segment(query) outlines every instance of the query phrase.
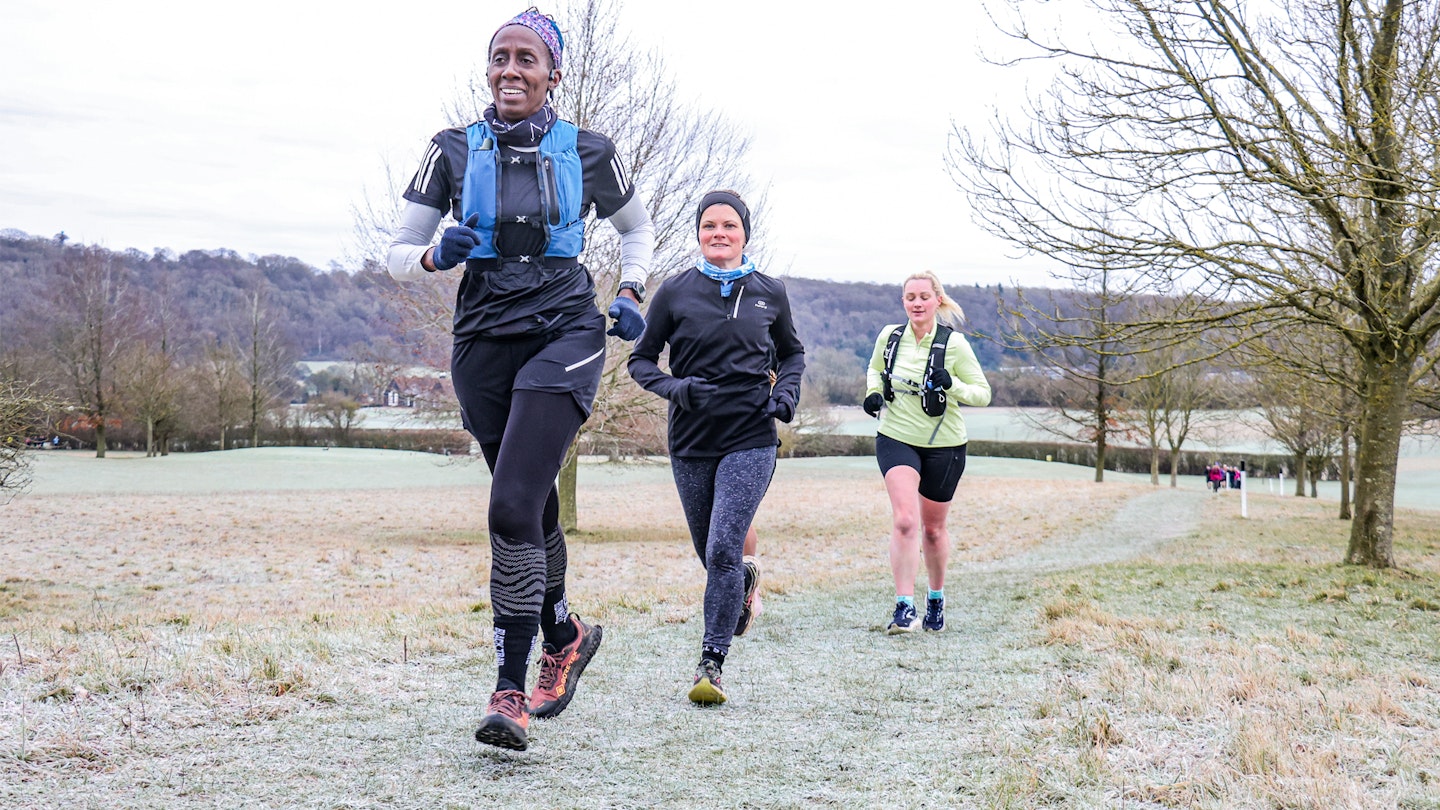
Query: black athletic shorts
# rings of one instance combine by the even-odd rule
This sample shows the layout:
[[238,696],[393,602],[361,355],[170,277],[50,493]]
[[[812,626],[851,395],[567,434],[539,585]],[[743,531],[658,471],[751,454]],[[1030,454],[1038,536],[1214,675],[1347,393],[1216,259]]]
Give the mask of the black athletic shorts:
[[[571,394],[586,419],[590,415],[605,362],[605,316],[592,307],[555,332],[502,340],[468,337],[456,341],[452,354],[452,378],[465,429],[480,443],[497,443],[503,438],[510,413],[513,391],[522,390]],[[538,429],[544,426],[523,426],[528,429]]]
[[896,466],[908,466],[920,474],[919,495],[934,502],[947,503],[952,500],[966,465],[966,445],[951,447],[916,447],[883,435],[876,435],[876,454],[882,476]]

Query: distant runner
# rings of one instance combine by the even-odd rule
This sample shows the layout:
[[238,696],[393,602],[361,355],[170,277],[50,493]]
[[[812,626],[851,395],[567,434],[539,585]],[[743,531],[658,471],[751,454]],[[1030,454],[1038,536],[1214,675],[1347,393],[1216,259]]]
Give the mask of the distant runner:
[[991,400],[991,389],[967,340],[957,330],[964,318],[959,305],[945,295],[939,279],[931,272],[913,273],[903,284],[902,302],[909,321],[884,327],[877,338],[867,374],[867,394],[862,405],[866,413],[880,419],[876,442],[876,454],[892,507],[892,530],[889,552],[897,600],[887,632],[894,634],[916,630],[915,584],[923,549],[929,589],[922,626],[930,632],[944,630],[944,583],[951,542],[946,525],[949,507],[965,467],[967,432],[957,405],[986,406]]

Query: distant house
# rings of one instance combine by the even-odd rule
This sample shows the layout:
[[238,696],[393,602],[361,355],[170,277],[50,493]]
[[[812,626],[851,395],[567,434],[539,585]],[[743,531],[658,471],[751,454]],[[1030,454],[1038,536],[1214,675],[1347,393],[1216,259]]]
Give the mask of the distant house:
[[452,384],[448,374],[442,375],[404,375],[393,378],[383,391],[383,404],[388,407],[421,408],[432,408],[443,407],[454,402],[455,396]]

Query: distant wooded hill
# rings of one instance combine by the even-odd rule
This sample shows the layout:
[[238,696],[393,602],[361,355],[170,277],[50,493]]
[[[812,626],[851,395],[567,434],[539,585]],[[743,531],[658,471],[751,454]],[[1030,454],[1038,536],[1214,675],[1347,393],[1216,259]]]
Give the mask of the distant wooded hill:
[[[853,356],[863,364],[869,360],[876,338],[883,326],[904,321],[900,284],[841,282],[789,277],[785,281],[800,334],[808,351],[833,350]],[[1005,351],[988,337],[999,334],[997,303],[1002,288],[995,286],[947,284],[946,291],[962,308],[966,316],[964,331],[972,337],[971,343],[983,368],[996,368],[1023,355]]]
[[[275,324],[298,360],[355,360],[390,354],[384,347],[398,344],[402,327],[386,291],[395,284],[384,271],[331,272],[319,270],[294,258],[279,256],[243,257],[230,250],[143,253],[134,249],[112,253],[93,247],[112,260],[142,308],[168,307],[188,337],[214,343],[243,328],[256,292],[260,292]],[[792,277],[784,278],[811,366],[818,372],[862,374],[880,328],[903,319],[899,284],[849,283]],[[39,238],[7,230],[0,237],[0,352],[44,341],[47,312],[76,305],[66,299],[58,280],[62,263],[77,247],[57,238]],[[955,284],[946,289],[964,308],[974,347],[984,368],[994,369],[1013,359],[984,336],[997,334],[997,287]]]

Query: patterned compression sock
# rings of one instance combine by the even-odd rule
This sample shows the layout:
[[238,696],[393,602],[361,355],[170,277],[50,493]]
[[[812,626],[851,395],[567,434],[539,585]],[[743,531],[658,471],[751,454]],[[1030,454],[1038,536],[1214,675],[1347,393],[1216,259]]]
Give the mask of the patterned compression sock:
[[[575,626],[571,621],[566,597],[565,582],[568,563],[568,553],[563,530],[557,525],[545,536],[546,560],[546,579],[547,583],[540,614],[540,629],[545,641],[558,649],[572,642],[577,634]],[[552,504],[558,497],[552,493],[546,504],[546,519],[555,517],[549,514],[552,507],[558,512],[558,505]]]
[[533,650],[538,628],[532,623],[522,621],[517,623],[507,622],[502,626],[498,621],[493,631],[497,659],[498,671],[496,691],[510,689],[525,691],[525,687],[529,658]]
[[541,614],[540,630],[545,642],[558,649],[570,644],[578,634],[574,623],[570,621],[570,615],[564,586],[546,591]]
[[939,590],[932,590],[934,589],[928,591],[928,599],[937,599],[944,600],[944,593],[943,589]]
[[914,603],[914,598],[910,595],[897,595],[896,599],[897,603],[902,603],[913,607]]

